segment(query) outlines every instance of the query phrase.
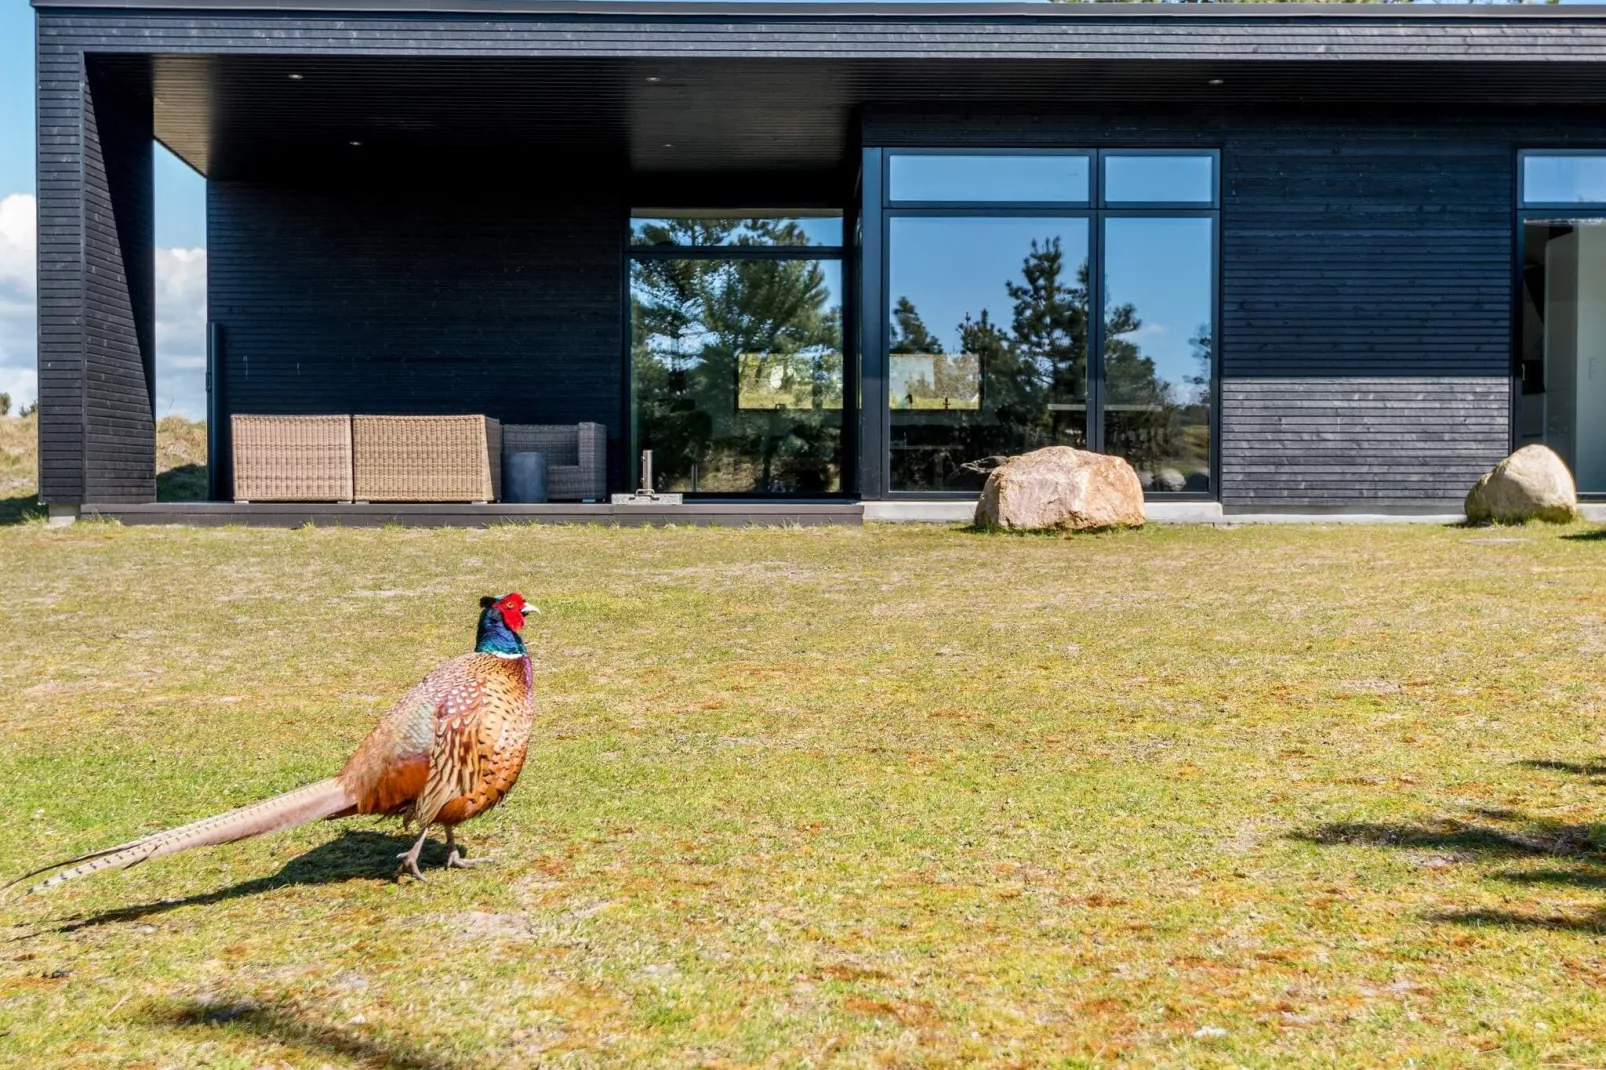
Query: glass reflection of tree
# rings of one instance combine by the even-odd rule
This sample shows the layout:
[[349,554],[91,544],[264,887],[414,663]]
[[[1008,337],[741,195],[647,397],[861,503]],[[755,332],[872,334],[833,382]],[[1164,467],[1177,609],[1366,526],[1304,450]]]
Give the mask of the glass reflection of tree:
[[[701,489],[824,492],[839,486],[842,379],[841,316],[820,261],[798,259],[642,259],[632,266],[632,360],[640,442],[655,451],[655,466],[667,487],[690,487],[696,465]],[[656,244],[714,245],[737,233],[740,245],[795,246],[802,243],[801,230],[793,220],[673,220],[644,237]],[[809,408],[741,409],[742,376],[767,385],[776,371],[809,377]]]
[[[899,428],[910,440],[935,438],[928,448],[894,454],[894,486],[979,486],[987,456],[1022,452],[1055,443],[1082,445],[1085,440],[1089,273],[1086,259],[1070,269],[1059,236],[1033,241],[1022,265],[1020,280],[1005,280],[1004,287],[1013,309],[1007,330],[984,307],[973,317],[968,311],[956,330],[961,352],[978,358],[983,382],[980,409],[922,415],[924,425],[905,420]],[[891,354],[942,354],[942,343],[926,328],[914,303],[905,296],[897,300],[892,311]]]
[[[896,485],[962,485],[983,475],[989,454],[1017,453],[1051,444],[1085,445],[1089,264],[1084,260],[1069,278],[1059,237],[1033,243],[1023,260],[1020,281],[1006,280],[1005,291],[1014,304],[1008,330],[997,323],[985,307],[973,317],[968,311],[956,329],[962,352],[979,356],[983,381],[981,409],[972,413],[945,414],[943,443],[964,456],[936,458],[918,455],[893,460],[902,467]],[[1153,473],[1169,465],[1207,473],[1212,344],[1208,324],[1201,325],[1190,343],[1199,371],[1176,385],[1166,382],[1134,337],[1144,323],[1131,303],[1106,307],[1104,352],[1106,449]],[[914,303],[906,296],[897,299],[892,312],[891,353],[943,353],[941,342],[926,328]]]

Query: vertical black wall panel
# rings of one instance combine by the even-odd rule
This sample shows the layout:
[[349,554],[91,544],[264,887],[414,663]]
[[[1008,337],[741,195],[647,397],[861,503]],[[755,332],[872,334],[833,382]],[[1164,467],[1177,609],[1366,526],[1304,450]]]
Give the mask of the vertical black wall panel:
[[85,87],[84,140],[84,338],[87,372],[85,384],[85,501],[107,503],[151,501],[155,498],[154,357],[154,231],[152,105],[147,72],[138,64],[111,71],[91,62]]
[[154,499],[154,258],[152,200],[152,115],[147,66],[138,59],[102,69],[78,54],[40,50],[38,135],[40,444],[40,496],[50,502],[139,502]]
[[85,85],[81,53],[52,51],[41,46],[37,54],[37,173],[39,444],[41,497],[48,502],[81,502],[84,494],[84,415],[82,205],[82,132]]
[[208,183],[209,317],[222,328],[222,413],[483,413],[511,423],[603,422],[608,428],[612,485],[618,484],[623,352],[622,264],[626,210],[616,184],[623,176],[588,175],[570,166],[562,185],[421,178],[401,184],[375,175],[343,175],[312,183]]

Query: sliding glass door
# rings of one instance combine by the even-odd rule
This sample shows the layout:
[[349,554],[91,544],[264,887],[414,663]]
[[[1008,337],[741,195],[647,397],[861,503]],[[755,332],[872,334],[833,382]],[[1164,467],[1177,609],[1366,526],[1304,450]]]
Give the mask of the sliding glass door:
[[1054,444],[1111,452],[1130,460],[1149,493],[1213,494],[1217,188],[1215,155],[1209,152],[1101,150],[1042,152],[889,151],[884,181],[888,489],[894,493],[975,492],[1003,457]]
[[1518,444],[1542,443],[1555,450],[1569,466],[1582,493],[1606,493],[1606,154],[1537,152],[1522,155],[1521,292],[1520,390],[1516,415]]
[[758,213],[655,212],[633,219],[630,270],[630,341],[632,465],[642,448],[654,450],[655,490],[707,494],[824,495],[842,491],[844,367],[843,338],[842,221],[840,216]]

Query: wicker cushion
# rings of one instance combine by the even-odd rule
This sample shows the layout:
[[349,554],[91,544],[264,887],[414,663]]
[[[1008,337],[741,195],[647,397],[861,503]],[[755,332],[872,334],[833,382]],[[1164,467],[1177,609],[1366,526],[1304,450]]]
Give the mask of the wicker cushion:
[[344,415],[312,416],[255,415],[237,414],[231,419],[234,498],[238,501],[350,501],[353,497],[352,417]]
[[434,416],[358,416],[353,417],[354,493],[359,501],[461,502],[497,500],[500,492],[501,462],[501,425],[497,420],[480,415]]

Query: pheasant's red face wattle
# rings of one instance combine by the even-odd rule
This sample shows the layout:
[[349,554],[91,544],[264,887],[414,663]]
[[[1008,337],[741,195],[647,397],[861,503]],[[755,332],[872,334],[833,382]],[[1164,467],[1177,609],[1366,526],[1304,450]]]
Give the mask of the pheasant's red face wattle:
[[520,593],[515,592],[506,596],[495,604],[500,612],[507,627],[516,633],[522,630],[525,620],[525,601]]

